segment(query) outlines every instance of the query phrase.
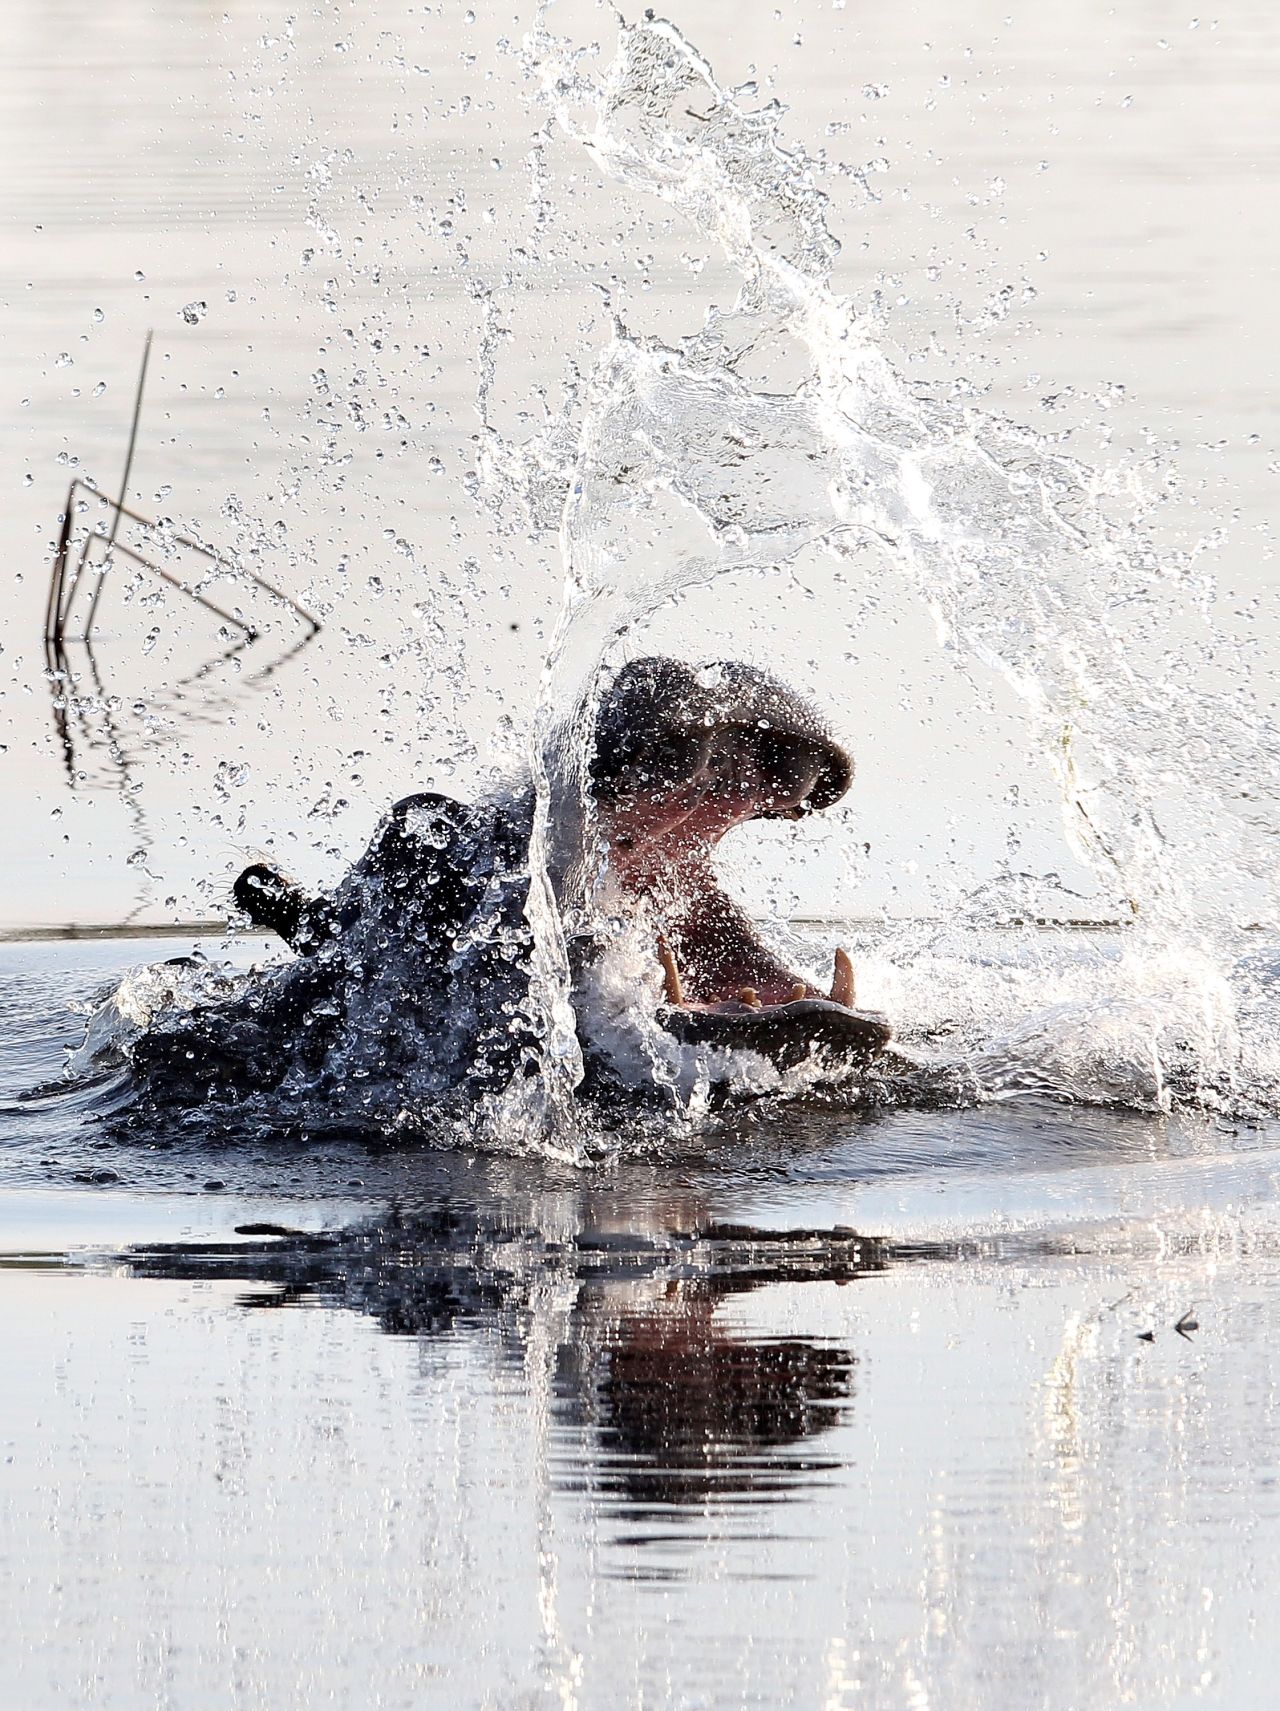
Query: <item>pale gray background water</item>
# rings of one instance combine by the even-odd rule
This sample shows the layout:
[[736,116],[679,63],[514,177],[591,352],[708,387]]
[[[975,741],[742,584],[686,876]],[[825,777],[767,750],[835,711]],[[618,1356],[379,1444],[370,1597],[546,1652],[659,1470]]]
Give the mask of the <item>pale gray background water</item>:
[[[1030,1107],[751,1136],[719,1159],[575,1180],[521,1161],[112,1146],[64,1105],[4,1106],[0,1290],[0,1596],[4,1706],[953,1707],[1268,1706],[1277,1674],[1276,1169],[1265,1132]],[[552,550],[498,537],[472,498],[477,285],[509,275],[498,399],[509,420],[606,334],[601,281],[634,324],[680,330],[716,286],[683,237],[603,193],[566,144],[549,145],[556,215],[538,230],[525,163],[541,123],[499,38],[519,41],[528,17],[460,6],[256,9],[12,7],[3,79],[5,616],[2,631],[5,924],[218,915],[234,865],[259,843],[317,879],[340,864],[391,794],[479,770],[467,745],[528,708],[559,583]],[[833,178],[847,289],[889,291],[899,364],[994,383],[991,401],[1025,420],[1112,424],[1116,445],[1178,441],[1192,529],[1239,509],[1221,578],[1241,610],[1273,584],[1265,527],[1276,483],[1277,17],[1259,4],[1199,17],[1154,4],[1044,8],[684,5],[676,18],[731,83],[752,76],[791,105],[796,139],[857,164],[887,159],[874,210]],[[980,880],[1020,837],[1029,867],[1061,861],[1054,806],[1010,706],[940,672],[926,620],[888,597],[852,682],[836,669],[854,620],[818,590],[749,588],[662,626],[779,661],[848,724],[863,767],[853,824],[874,849],[853,895],[836,866],[771,859],[811,907],[929,906],[939,863]],[[158,332],[134,487],[140,502],[243,550],[266,524],[263,570],[324,610],[322,637],[260,688],[169,705],[152,697],[203,658],[210,631],[172,605],[105,604],[97,662],[134,766],[80,745],[88,777],[71,793],[54,738],[37,634],[68,456],[110,486],[118,477],[142,332]],[[219,1241],[246,1220],[339,1229],[392,1204],[463,1210],[561,1245],[503,1295],[500,1239],[350,1245],[304,1308],[278,1308],[279,1278],[120,1258],[138,1243]],[[708,1295],[704,1271],[588,1275],[577,1241],[685,1230],[716,1218],[761,1228],[852,1226],[923,1248],[842,1285],[823,1262]],[[2,948],[3,1099],[55,1073],[79,1026],[67,1002],[182,942]],[[695,1381],[725,1358],[756,1408],[719,1412]],[[958,335],[950,297],[973,319],[1005,283],[1018,289],[1003,323]],[[462,1313],[404,1289],[444,1260]],[[581,7],[564,27],[607,43],[609,14]],[[1274,627],[1248,618],[1264,671]]]

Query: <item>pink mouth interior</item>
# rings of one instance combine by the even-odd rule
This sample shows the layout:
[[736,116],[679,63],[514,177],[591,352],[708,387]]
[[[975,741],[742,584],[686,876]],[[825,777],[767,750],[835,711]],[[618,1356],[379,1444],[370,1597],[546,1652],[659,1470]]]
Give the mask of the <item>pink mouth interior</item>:
[[788,968],[762,943],[748,915],[724,893],[712,866],[712,851],[730,828],[760,816],[800,818],[811,779],[803,776],[786,791],[765,792],[753,781],[734,781],[734,787],[699,776],[659,799],[641,796],[602,822],[612,869],[625,891],[646,903],[660,924],[662,944],[677,968],[681,990],[677,997],[668,975],[668,1001],[686,1009],[740,1014],[806,999],[831,1000],[831,996]]

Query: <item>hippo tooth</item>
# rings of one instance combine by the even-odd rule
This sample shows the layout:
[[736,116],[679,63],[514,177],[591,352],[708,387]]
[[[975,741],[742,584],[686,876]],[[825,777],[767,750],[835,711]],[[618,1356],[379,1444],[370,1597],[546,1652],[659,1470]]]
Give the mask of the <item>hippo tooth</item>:
[[678,1006],[684,1003],[684,997],[681,979],[674,953],[665,938],[660,938],[658,942],[658,955],[664,974],[664,992],[666,1000],[669,1004]]
[[792,985],[791,992],[791,999],[794,1001],[802,1000],[806,997],[808,989],[806,985],[803,981],[797,981]]
[[835,953],[833,981],[830,994],[832,1001],[852,1009],[855,1003],[855,982],[852,962],[847,952],[842,948],[838,948]]
[[761,1002],[758,992],[755,988],[748,986],[740,990],[737,996],[739,1001],[751,1008],[756,1009],[761,1008]]

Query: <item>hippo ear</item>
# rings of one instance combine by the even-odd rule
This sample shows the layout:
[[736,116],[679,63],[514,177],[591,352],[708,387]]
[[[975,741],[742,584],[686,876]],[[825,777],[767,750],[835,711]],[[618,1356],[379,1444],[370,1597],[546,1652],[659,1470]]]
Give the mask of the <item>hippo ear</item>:
[[277,933],[293,949],[301,954],[314,950],[333,930],[329,907],[324,899],[311,896],[283,875],[265,864],[252,864],[239,875],[233,887],[233,898],[236,904],[256,925]]

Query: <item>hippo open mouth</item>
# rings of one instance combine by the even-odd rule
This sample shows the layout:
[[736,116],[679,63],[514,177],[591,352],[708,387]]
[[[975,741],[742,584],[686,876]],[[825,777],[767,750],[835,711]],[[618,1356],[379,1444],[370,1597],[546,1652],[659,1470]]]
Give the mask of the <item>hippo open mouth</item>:
[[[254,921],[279,933],[300,955],[292,968],[270,974],[232,1009],[206,1009],[171,1029],[172,1039],[139,1042],[134,1062],[195,1064],[221,1084],[275,1085],[291,1059],[322,1078],[331,1073],[393,1083],[421,1076],[426,1063],[445,1086],[496,1087],[518,1073],[537,1074],[541,1060],[536,1013],[528,1001],[533,939],[526,915],[532,796],[527,790],[469,805],[433,794],[406,798],[389,812],[368,850],[333,894],[311,897],[269,867],[251,866],[236,880],[235,899]],[[856,1010],[852,964],[839,950],[829,991],[821,990],[777,959],[719,884],[711,857],[730,828],[756,818],[798,819],[836,803],[851,783],[853,764],[814,711],[773,679],[745,664],[727,662],[697,669],[667,658],[644,658],[622,667],[605,690],[595,716],[585,785],[615,904],[650,929],[664,988],[657,1021],[683,1045],[756,1052],[784,1071],[814,1056],[838,1068],[866,1063],[883,1050],[891,1034],[883,1016]],[[579,1008],[579,1031],[593,1086],[609,1085],[613,1069],[594,1040],[590,1005]],[[579,979],[601,947],[590,931],[574,944]]]
[[837,949],[831,987],[826,993],[787,967],[765,946],[747,915],[724,894],[713,869],[712,853],[727,831],[752,819],[797,819],[835,804],[851,786],[854,765],[814,711],[782,685],[743,663],[725,662],[697,669],[666,658],[646,658],[623,667],[602,699],[589,782],[610,869],[621,891],[654,920],[665,1002],[658,1015],[663,1026],[681,1042],[753,1050],[786,1069],[815,1053],[844,1062],[868,1061],[887,1045],[891,1031],[883,1016],[856,1010],[854,969],[846,951]]

